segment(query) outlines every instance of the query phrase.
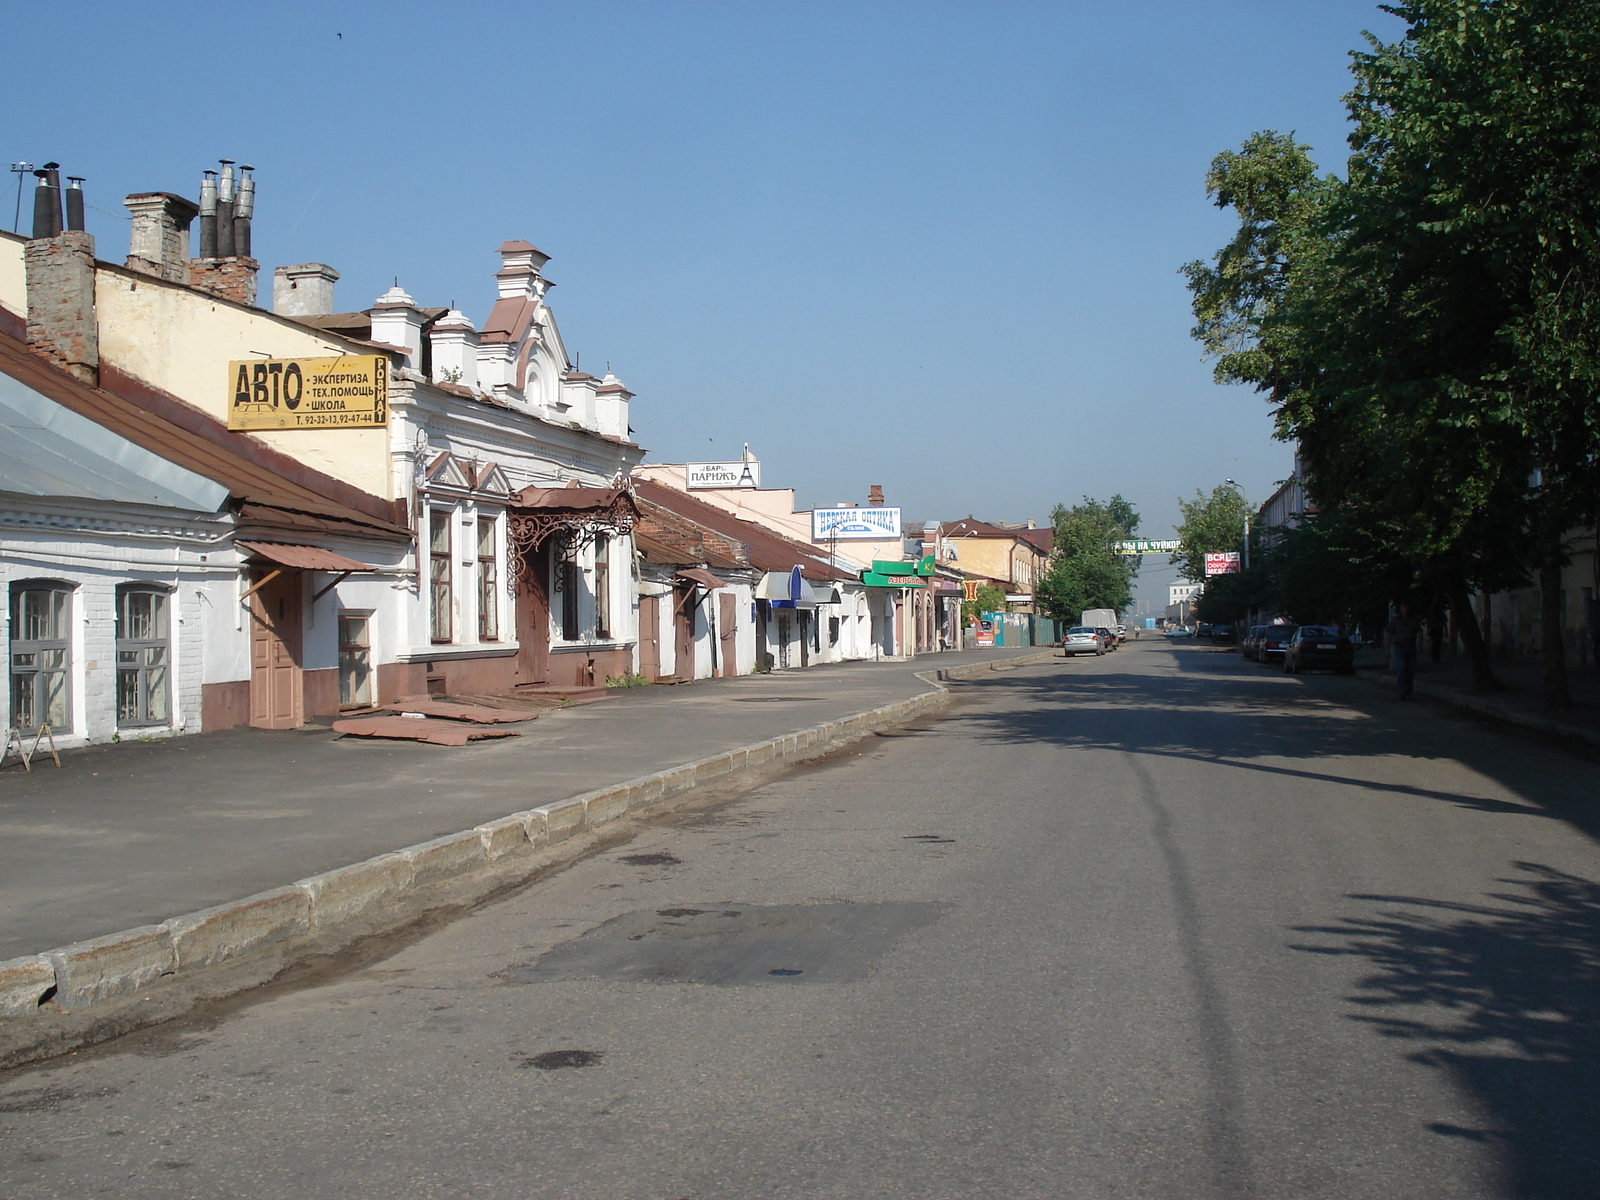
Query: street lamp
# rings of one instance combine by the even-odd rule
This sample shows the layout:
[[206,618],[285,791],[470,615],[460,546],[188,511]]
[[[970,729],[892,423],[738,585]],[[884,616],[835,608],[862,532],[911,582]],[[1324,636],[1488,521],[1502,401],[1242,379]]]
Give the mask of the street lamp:
[[1243,569],[1248,570],[1249,566],[1250,543],[1249,539],[1250,519],[1248,500],[1243,488],[1233,478],[1226,478],[1225,484],[1236,488],[1245,504],[1244,521]]

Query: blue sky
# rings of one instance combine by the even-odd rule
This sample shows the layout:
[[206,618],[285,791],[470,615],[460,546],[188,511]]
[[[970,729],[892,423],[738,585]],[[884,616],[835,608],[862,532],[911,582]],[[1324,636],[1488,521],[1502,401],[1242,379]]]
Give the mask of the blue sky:
[[[569,347],[597,374],[608,361],[635,392],[635,434],[657,461],[731,457],[749,441],[771,486],[795,486],[802,504],[862,499],[875,482],[913,518],[1047,519],[1054,503],[1121,492],[1144,514],[1143,534],[1169,537],[1179,498],[1234,476],[1257,502],[1289,471],[1290,449],[1271,440],[1268,408],[1254,393],[1215,386],[1194,342],[1178,265],[1213,252],[1232,231],[1202,193],[1208,161],[1260,128],[1295,129],[1327,170],[1343,166],[1348,57],[1365,29],[1394,37],[1399,25],[1366,0],[1124,0],[1090,3],[856,3],[50,4],[10,12],[12,55],[2,78],[9,160],[54,161],[85,178],[101,258],[127,254],[124,194],[150,189],[196,194],[201,170],[228,156],[257,166],[256,253],[264,265],[323,260],[340,270],[339,308],[365,308],[396,277],[423,304],[455,303],[478,321],[488,312],[499,242],[523,236],[551,255],[552,303]],[[1140,596],[1163,603],[1171,570],[1148,559]]]

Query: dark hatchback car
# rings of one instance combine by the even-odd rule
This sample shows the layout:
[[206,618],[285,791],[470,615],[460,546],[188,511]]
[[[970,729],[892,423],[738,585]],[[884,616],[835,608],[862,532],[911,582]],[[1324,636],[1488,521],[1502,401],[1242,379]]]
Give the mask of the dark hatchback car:
[[1290,625],[1274,625],[1266,627],[1261,637],[1257,652],[1257,661],[1265,663],[1273,656],[1284,656],[1287,646],[1295,631],[1295,627]]
[[1344,675],[1353,674],[1353,648],[1347,636],[1336,626],[1307,626],[1299,626],[1285,648],[1285,672],[1300,674],[1303,670],[1328,669]]
[[1211,638],[1214,643],[1233,643],[1236,639],[1236,628],[1231,624],[1217,624],[1212,626]]
[[1259,661],[1259,655],[1261,639],[1267,628],[1263,624],[1250,627],[1240,644],[1241,655],[1247,659]]

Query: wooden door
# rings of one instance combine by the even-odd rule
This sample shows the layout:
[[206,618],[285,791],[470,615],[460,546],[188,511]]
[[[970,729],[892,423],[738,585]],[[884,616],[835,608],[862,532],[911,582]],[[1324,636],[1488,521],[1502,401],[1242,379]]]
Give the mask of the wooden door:
[[652,682],[661,678],[661,646],[659,597],[652,595],[641,597],[639,603],[639,647],[640,673]]
[[271,729],[295,728],[303,724],[303,682],[301,661],[302,576],[299,570],[284,569],[250,596],[252,666],[250,692],[250,725]]
[[550,572],[550,553],[548,540],[528,556],[526,578],[519,576],[516,595],[516,634],[519,644],[516,666],[517,683],[542,684],[548,682],[550,634],[550,609],[548,587]]
[[755,604],[756,613],[755,618],[755,671],[760,672],[771,672],[773,663],[769,645],[769,603],[764,600],[757,600]]
[[734,677],[737,673],[737,601],[735,596],[724,590],[720,596],[719,630],[721,669],[722,677]]
[[695,637],[696,589],[691,585],[675,591],[675,659],[674,674],[680,679],[687,681],[695,679]]

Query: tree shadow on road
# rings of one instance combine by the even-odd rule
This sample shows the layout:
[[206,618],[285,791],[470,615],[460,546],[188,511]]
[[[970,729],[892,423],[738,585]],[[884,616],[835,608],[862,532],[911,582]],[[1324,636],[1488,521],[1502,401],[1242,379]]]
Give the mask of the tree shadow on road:
[[[1383,712],[1381,695],[1357,679],[1297,679],[1271,671],[1239,671],[1239,659],[1218,653],[1216,669],[1172,674],[1057,674],[980,682],[975,688],[1006,690],[1014,701],[997,707],[969,709],[955,718],[988,740],[1020,744],[1042,743],[1190,760],[1278,777],[1288,786],[1326,782],[1386,794],[1436,800],[1472,810],[1563,821],[1600,840],[1600,804],[1595,803],[1592,769],[1570,770],[1575,761],[1552,749],[1529,754],[1507,754],[1504,740],[1482,736],[1477,726],[1451,720],[1401,722]],[[1394,782],[1393,764],[1384,759],[1460,763],[1514,793],[1522,802],[1450,788]],[[1199,656],[1176,654],[1181,664]]]
[[1600,883],[1526,861],[1485,904],[1464,904],[1401,896],[1352,895],[1350,899],[1385,906],[1369,915],[1347,916],[1327,926],[1299,927],[1298,932],[1332,938],[1332,943],[1297,945],[1302,952],[1364,958],[1376,967],[1350,997],[1354,1017],[1384,1036],[1410,1045],[1409,1060],[1449,1074],[1453,1083],[1481,1106],[1481,1127],[1430,1126],[1437,1135],[1485,1143],[1501,1158],[1506,1194],[1524,1200],[1593,1200],[1600,1192]]

